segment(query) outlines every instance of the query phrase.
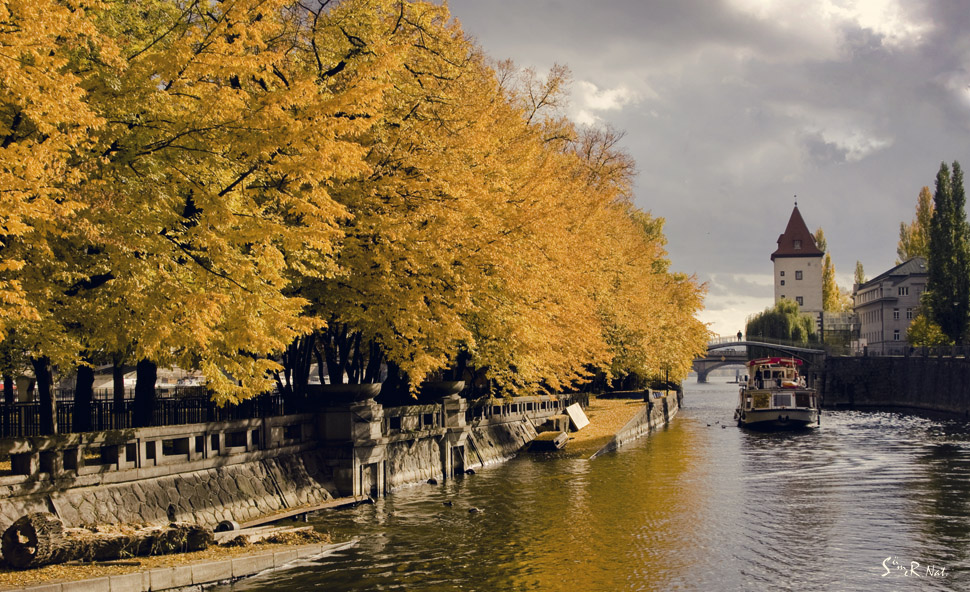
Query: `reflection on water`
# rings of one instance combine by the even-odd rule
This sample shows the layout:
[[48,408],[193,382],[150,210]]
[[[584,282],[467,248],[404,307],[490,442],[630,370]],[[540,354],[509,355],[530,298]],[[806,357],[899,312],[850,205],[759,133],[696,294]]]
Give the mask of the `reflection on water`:
[[[590,461],[560,453],[520,458],[441,485],[421,485],[401,490],[376,504],[319,515],[314,524],[338,540],[360,537],[358,547],[293,569],[238,582],[221,590],[546,590],[970,590],[967,550],[970,546],[970,434],[967,424],[881,413],[835,412],[824,414],[821,429],[798,433],[762,433],[740,430],[730,422],[736,395],[733,385],[690,385],[683,409],[672,425],[619,451]],[[943,576],[926,574],[928,565],[943,570]],[[914,561],[920,567],[909,576]]]

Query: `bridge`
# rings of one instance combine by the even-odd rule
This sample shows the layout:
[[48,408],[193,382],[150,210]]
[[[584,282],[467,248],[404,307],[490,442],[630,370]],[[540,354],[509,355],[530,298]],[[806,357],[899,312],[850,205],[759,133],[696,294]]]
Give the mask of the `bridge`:
[[808,363],[814,362],[825,355],[825,350],[806,347],[804,343],[759,337],[755,339],[738,339],[734,337],[718,337],[708,343],[706,356],[695,359],[692,366],[697,375],[697,382],[706,384],[708,375],[713,370],[724,366],[737,365],[744,365],[749,360],[748,347],[764,348],[786,357],[793,357]]

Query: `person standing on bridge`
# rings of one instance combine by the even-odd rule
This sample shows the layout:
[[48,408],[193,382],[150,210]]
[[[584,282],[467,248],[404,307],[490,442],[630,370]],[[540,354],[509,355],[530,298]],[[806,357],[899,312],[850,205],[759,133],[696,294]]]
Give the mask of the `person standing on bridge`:
[[741,330],[739,330],[737,334],[737,339],[739,342],[743,340],[742,339],[743,335]]

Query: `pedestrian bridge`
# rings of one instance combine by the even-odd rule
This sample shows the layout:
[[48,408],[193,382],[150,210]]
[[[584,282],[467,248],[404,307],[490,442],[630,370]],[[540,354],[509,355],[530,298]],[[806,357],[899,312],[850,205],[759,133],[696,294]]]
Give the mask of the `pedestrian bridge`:
[[697,358],[693,361],[693,368],[697,375],[697,382],[706,384],[708,375],[711,371],[721,367],[735,365],[744,365],[749,360],[748,347],[754,347],[763,348],[783,356],[789,356],[800,359],[804,362],[812,362],[825,355],[825,350],[806,347],[804,343],[794,342],[767,338],[745,339],[738,339],[734,337],[719,337],[708,343],[706,356]]

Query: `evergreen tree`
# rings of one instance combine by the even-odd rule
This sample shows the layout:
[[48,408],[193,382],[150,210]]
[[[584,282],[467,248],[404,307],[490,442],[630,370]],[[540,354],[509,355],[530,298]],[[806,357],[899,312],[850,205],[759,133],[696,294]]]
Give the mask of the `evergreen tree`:
[[970,226],[966,221],[965,202],[962,171],[958,162],[954,161],[952,177],[946,164],[942,163],[936,179],[934,198],[934,209],[930,226],[927,291],[922,301],[930,316],[948,338],[958,344],[965,343],[970,307]]

